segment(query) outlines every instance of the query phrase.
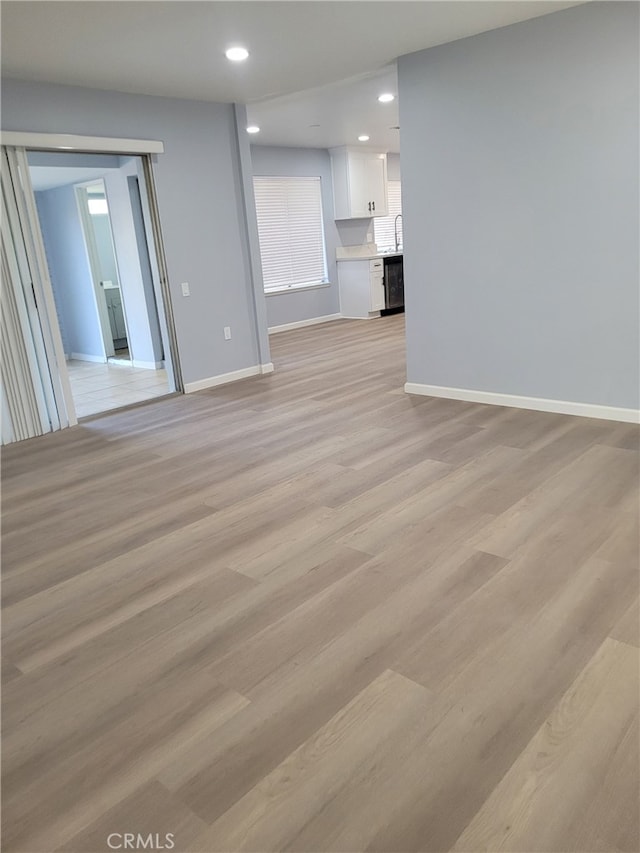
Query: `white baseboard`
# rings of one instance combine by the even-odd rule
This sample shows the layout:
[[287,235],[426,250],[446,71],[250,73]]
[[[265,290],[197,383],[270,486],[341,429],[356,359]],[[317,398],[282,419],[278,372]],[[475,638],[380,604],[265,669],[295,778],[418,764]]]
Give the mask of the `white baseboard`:
[[157,370],[164,367],[164,361],[142,361],[134,359],[132,362],[132,366],[145,369]]
[[632,409],[614,407],[570,401],[556,400],[542,398],[510,395],[499,393],[429,385],[407,382],[404,387],[405,393],[480,403],[586,417],[631,423],[640,423],[640,411]]
[[114,358],[116,357],[109,357],[108,362],[110,366],[123,367],[134,367],[143,369],[154,370],[164,369],[165,365],[164,361],[153,362],[137,360]]
[[187,394],[240,380],[246,378],[257,375],[272,373],[274,370],[274,366],[271,362],[261,365],[257,365],[228,373],[188,383],[185,383],[184,390]]
[[77,360],[90,362],[103,363],[107,363],[107,358],[103,356],[72,352],[70,356],[70,360]]
[[359,316],[347,314],[341,314],[342,319],[357,320],[365,320],[377,318],[381,317],[381,311],[371,311],[373,312],[368,312],[366,316]]
[[337,313],[338,314],[327,315],[277,326],[271,327],[268,328],[268,333],[272,334],[304,327],[328,322],[343,318],[341,314]]

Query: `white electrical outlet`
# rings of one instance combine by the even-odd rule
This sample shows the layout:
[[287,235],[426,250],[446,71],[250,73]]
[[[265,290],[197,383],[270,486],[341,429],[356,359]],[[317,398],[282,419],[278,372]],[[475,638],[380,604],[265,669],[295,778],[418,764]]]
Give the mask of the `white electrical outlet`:
[[190,286],[188,282],[182,282],[181,285],[182,294],[185,298],[186,297],[190,296]]
[[224,329],[224,339],[226,340],[230,340],[231,338],[231,329],[229,326],[225,326]]

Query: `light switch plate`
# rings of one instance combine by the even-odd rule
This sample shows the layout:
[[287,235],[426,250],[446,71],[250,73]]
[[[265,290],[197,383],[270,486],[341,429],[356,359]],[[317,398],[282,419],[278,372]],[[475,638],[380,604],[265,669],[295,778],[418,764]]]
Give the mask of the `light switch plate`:
[[182,282],[181,285],[182,294],[185,298],[186,297],[190,296],[190,286],[188,282]]

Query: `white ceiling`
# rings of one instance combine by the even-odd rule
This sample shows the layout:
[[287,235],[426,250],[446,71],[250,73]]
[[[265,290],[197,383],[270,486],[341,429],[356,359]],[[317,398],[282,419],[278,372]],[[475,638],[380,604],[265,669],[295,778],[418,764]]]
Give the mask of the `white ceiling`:
[[[397,102],[382,107],[375,99],[380,84],[393,80],[395,59],[400,55],[566,8],[578,3],[519,0],[468,0],[437,2],[409,0],[233,0],[229,2],[190,0],[121,2],[90,0],[32,2],[28,0],[2,0],[2,72],[5,76],[127,92],[249,104],[249,116],[259,124],[262,132],[251,141],[261,144],[316,145],[323,146],[351,142],[354,133],[368,132],[372,143],[399,150],[387,128],[397,123]],[[251,53],[245,64],[229,63],[223,51],[232,44],[243,44]]]
[[348,143],[359,146],[358,136],[365,134],[371,138],[366,146],[399,153],[399,132],[398,99],[384,105],[378,102],[377,97],[385,91],[397,95],[397,68],[395,62],[380,71],[299,93],[248,105],[247,111],[249,122],[261,128],[260,134],[251,138],[259,144],[327,148]]

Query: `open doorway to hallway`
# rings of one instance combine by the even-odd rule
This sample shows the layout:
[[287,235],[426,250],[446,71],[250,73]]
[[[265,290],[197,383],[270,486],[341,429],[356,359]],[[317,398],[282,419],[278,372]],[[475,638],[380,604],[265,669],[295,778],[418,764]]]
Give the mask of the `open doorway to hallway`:
[[152,244],[141,157],[129,156],[30,151],[28,155],[29,167],[75,407],[79,418],[171,393],[176,389],[172,372],[164,357],[168,347],[158,308],[160,291]]

